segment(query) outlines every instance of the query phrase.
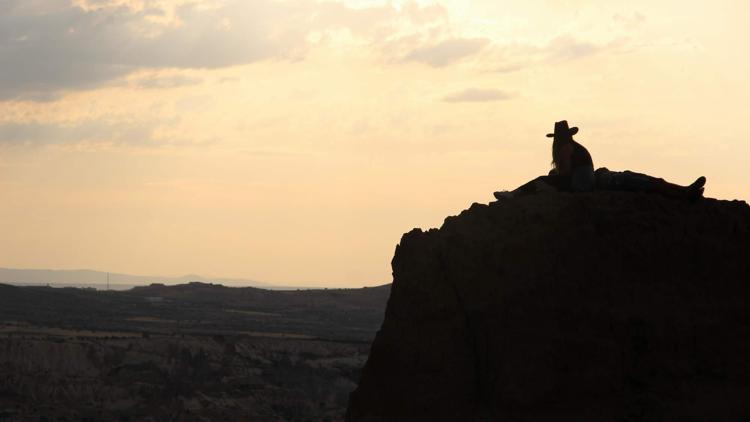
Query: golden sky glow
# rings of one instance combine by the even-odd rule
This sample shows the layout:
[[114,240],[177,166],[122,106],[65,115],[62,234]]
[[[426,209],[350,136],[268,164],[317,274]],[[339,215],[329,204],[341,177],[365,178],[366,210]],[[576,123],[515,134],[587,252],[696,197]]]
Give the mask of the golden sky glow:
[[433,1],[111,0],[11,0],[0,3],[0,266],[19,268],[87,268],[135,274],[240,277],[287,285],[358,286],[390,282],[390,259],[401,234],[415,227],[431,228],[475,202],[490,202],[494,190],[512,188],[550,169],[549,133],[555,120],[566,119],[581,129],[576,138],[591,151],[596,166],[645,172],[685,185],[699,175],[708,176],[707,197],[750,199],[749,147],[750,3],[743,1],[613,1],[595,0]]

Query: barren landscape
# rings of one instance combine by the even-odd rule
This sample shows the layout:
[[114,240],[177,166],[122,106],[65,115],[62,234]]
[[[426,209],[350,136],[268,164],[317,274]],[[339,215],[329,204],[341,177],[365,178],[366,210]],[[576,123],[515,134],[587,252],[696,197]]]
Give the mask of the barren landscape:
[[390,285],[364,289],[273,291],[254,288],[231,288],[201,282],[172,286],[154,284],[121,292],[68,288],[0,286],[0,420],[220,420],[297,421],[342,420],[350,392],[355,388],[373,338],[382,321]]

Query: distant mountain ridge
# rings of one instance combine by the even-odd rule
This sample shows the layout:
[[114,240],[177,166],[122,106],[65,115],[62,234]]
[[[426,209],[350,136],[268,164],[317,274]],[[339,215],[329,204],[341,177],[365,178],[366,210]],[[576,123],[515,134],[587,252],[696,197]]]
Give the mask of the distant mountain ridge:
[[[0,283],[23,285],[44,285],[85,287],[106,286],[108,272],[83,269],[73,270],[24,269],[0,268]],[[278,289],[286,287],[247,279],[215,278],[208,278],[191,274],[178,277],[146,276],[115,273],[109,273],[109,284],[115,290],[119,285],[128,288],[135,286],[148,285],[153,283],[174,284],[183,284],[196,281],[198,282],[223,284],[229,286],[245,286]]]

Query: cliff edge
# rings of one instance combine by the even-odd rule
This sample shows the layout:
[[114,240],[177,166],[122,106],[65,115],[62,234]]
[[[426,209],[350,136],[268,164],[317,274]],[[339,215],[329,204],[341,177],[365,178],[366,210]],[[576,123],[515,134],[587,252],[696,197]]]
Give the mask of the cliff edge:
[[750,207],[744,202],[707,199],[692,203],[646,194],[618,192],[598,192],[582,194],[548,193],[476,205],[456,216],[447,218],[441,228],[425,232],[416,229],[404,235],[392,261],[394,279],[383,325],[377,335],[357,389],[351,396],[346,421],[483,420],[522,421],[546,420],[595,421],[703,420],[750,421],[750,223]]

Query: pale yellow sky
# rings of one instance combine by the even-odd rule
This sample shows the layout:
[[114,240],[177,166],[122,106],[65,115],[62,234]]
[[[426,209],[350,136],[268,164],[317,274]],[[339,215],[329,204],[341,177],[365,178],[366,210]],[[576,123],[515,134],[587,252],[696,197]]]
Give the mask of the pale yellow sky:
[[494,190],[512,188],[548,170],[550,158],[547,134],[556,120],[566,119],[581,128],[577,139],[588,147],[597,166],[646,172],[682,184],[707,175],[707,197],[750,199],[750,178],[747,174],[750,54],[750,3],[742,1],[399,1],[145,0],[95,1],[11,0],[0,4],[0,257],[1,268],[87,268],[135,274],[235,277],[288,285],[359,286],[390,282],[390,259],[402,233],[416,227],[431,228],[475,202],[490,202]]

